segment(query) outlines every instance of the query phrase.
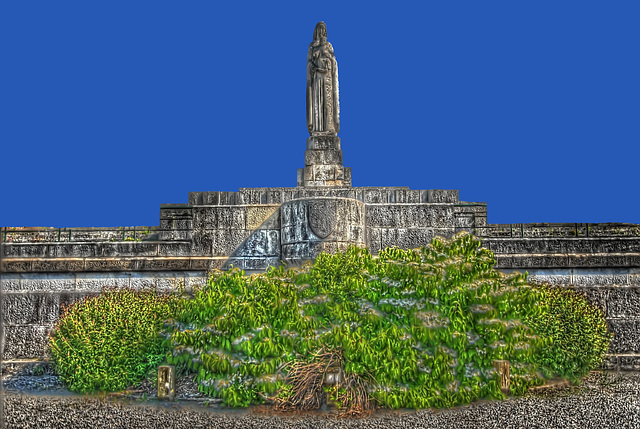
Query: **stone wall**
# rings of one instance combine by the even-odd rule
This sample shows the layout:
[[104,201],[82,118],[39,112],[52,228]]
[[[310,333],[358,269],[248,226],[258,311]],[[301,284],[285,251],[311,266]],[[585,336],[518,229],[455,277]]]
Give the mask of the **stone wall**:
[[[466,230],[478,236],[483,246],[496,253],[498,270],[527,272],[535,278],[562,285],[574,285],[585,292],[590,301],[604,309],[608,323],[615,336],[604,368],[640,371],[640,225],[624,224],[515,224],[499,225],[486,223],[486,203],[458,202],[457,191],[430,190],[418,191],[405,188],[364,188],[313,190],[293,188],[245,188],[237,192],[212,192],[190,193],[189,204],[162,205],[159,226],[127,228],[2,228],[1,232],[0,267],[2,275],[4,337],[2,353],[3,364],[18,365],[47,360],[47,336],[62,313],[62,306],[89,295],[97,295],[103,286],[142,288],[151,286],[160,292],[174,290],[182,283],[190,290],[193,285],[204,283],[210,270],[240,267],[249,274],[263,271],[289,257],[291,265],[315,256],[308,249],[342,250],[350,243],[368,247],[373,255],[388,246],[415,248],[428,244],[435,235],[450,237],[458,231]],[[336,209],[336,222],[311,222],[318,203],[324,212]]]

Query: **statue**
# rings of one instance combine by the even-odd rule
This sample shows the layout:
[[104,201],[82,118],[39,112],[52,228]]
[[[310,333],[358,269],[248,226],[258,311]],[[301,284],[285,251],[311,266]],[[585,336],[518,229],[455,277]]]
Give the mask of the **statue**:
[[313,40],[309,46],[307,62],[307,124],[309,132],[312,136],[319,136],[323,135],[336,136],[339,130],[338,74],[336,61],[332,46],[327,40],[327,31],[324,22],[319,22],[315,27]]

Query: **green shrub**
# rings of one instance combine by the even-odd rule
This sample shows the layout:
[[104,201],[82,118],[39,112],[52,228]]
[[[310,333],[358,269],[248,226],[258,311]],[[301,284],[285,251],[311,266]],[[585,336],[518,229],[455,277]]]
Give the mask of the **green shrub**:
[[112,290],[104,287],[102,295],[77,301],[63,308],[63,314],[50,336],[49,343],[52,357],[57,373],[70,390],[76,392],[119,391],[139,382],[163,360],[166,352],[162,345],[162,338],[157,335],[164,321],[172,317],[180,301],[173,295],[159,296],[153,291],[135,292],[130,288]]
[[552,342],[548,347],[542,348],[533,357],[546,378],[560,377],[569,379],[574,384],[602,363],[609,348],[613,333],[608,332],[607,325],[603,310],[589,302],[585,295],[571,287],[554,286],[547,283],[533,283],[535,287],[541,291],[541,302],[548,306],[548,310],[544,313],[530,315],[525,319],[525,323],[541,336],[551,338]]
[[349,382],[330,389],[330,397],[346,407],[354,396],[348,389],[360,389],[366,384],[371,401],[385,407],[404,408],[450,407],[483,398],[504,399],[491,361],[503,359],[511,361],[511,387],[514,395],[524,394],[529,386],[543,384],[532,358],[534,351],[545,343],[521,322],[527,316],[536,317],[545,312],[538,299],[539,292],[527,284],[523,273],[505,275],[494,270],[495,257],[489,250],[480,248],[480,241],[466,233],[460,233],[451,240],[436,238],[428,246],[411,250],[387,248],[374,259],[367,249],[350,246],[345,253],[320,254],[314,264],[288,270],[283,267],[249,277],[237,269],[214,273],[207,284],[163,330],[166,341],[168,362],[193,373],[201,391],[208,395],[222,397],[225,405],[242,406],[262,402],[265,394],[289,402],[305,397],[315,398],[317,391],[303,396],[291,379],[310,375],[309,368],[315,368],[312,353],[324,350],[323,356],[334,356]]

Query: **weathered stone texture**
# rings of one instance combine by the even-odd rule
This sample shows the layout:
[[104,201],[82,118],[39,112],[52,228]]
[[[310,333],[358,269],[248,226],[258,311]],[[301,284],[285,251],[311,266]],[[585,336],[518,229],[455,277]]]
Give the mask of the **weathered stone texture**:
[[616,267],[620,267],[629,266],[629,259],[627,255],[613,254],[568,254],[568,265],[574,267],[609,267],[607,266]]
[[609,353],[616,354],[640,354],[640,319],[636,318],[632,319],[607,319],[610,329],[614,334],[609,351]]
[[5,336],[3,360],[26,359],[46,358],[49,357],[48,337],[54,326],[30,325],[4,325]]
[[431,227],[440,228],[454,227],[454,207],[449,205],[423,204],[416,205],[410,204],[378,204],[372,203],[366,205],[366,224],[368,228],[414,228],[418,227],[425,228]]
[[428,203],[457,203],[459,200],[459,190],[428,190],[427,193]]
[[251,230],[260,229],[271,229],[280,230],[280,205],[265,205],[261,206],[247,207],[246,212],[247,229]]
[[136,259],[124,258],[87,258],[85,261],[85,271],[89,272],[116,271],[125,271],[138,269],[138,262]]
[[8,258],[42,258],[48,256],[47,251],[47,245],[29,244],[7,243],[2,243],[2,256]]
[[251,234],[239,248],[233,252],[233,256],[240,257],[277,257],[280,253],[280,230],[264,230],[257,230]]
[[607,317],[614,318],[619,318],[638,319],[640,322],[640,288],[620,287],[609,289],[609,294],[607,304]]
[[616,370],[629,371],[640,371],[640,354],[636,355],[620,355],[618,358],[619,367],[616,368]]
[[0,260],[0,272],[8,273],[33,272],[32,264],[33,266],[33,260],[15,259],[11,259],[5,258]]
[[60,260],[51,258],[52,259],[34,259],[32,265],[32,270],[42,272],[57,272],[61,271],[72,272],[82,271],[84,268],[85,260],[81,258],[68,258]]

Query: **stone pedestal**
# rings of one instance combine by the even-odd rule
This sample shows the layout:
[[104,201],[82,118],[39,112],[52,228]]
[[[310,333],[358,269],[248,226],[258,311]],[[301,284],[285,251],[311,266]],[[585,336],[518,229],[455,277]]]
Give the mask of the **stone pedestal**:
[[289,265],[297,265],[309,260],[315,260],[320,253],[325,252],[333,254],[338,251],[344,252],[350,244],[366,248],[365,208],[362,202],[355,199],[330,197],[322,198],[298,199],[284,203],[281,208],[282,228],[281,232],[282,252],[282,260]]
[[305,152],[305,168],[298,169],[297,186],[312,187],[351,187],[351,173],[350,168],[343,168],[343,162],[342,151],[340,145],[340,138],[336,136],[312,136],[307,139],[307,149]]

